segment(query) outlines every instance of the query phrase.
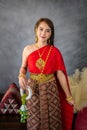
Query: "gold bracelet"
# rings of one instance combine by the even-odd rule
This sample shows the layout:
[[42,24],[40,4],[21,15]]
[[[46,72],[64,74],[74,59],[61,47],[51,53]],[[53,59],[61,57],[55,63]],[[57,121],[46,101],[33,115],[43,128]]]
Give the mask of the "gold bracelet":
[[71,101],[72,100],[72,96],[70,96],[66,98],[67,101]]
[[18,76],[18,80],[20,78],[26,78],[26,75],[22,73],[21,72]]

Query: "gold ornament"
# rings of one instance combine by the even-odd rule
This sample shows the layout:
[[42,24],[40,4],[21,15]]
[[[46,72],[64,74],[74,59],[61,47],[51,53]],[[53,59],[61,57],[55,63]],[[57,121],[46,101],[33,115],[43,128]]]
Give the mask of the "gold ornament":
[[50,43],[50,39],[48,39],[48,43]]
[[45,64],[44,60],[41,58],[40,58],[36,61],[36,65],[39,69],[43,69],[43,68]]
[[36,34],[35,42],[37,43],[38,42],[38,38]]
[[52,49],[52,45],[49,50],[46,58],[45,61],[41,58],[41,54],[40,56],[39,54],[40,58],[36,61],[36,65],[40,70],[41,68],[41,75],[43,72],[45,67],[49,57]]
[[42,83],[49,80],[50,79],[54,77],[54,74],[47,74],[47,75],[42,73],[38,74],[35,75],[35,74],[30,73],[30,78],[37,81],[37,82]]

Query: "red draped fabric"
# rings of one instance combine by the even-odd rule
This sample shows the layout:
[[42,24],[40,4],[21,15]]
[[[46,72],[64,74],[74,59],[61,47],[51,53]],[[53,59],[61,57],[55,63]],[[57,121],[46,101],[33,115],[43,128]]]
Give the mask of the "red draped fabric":
[[[57,48],[53,46],[53,48],[52,49],[49,57],[43,72],[45,74],[50,74],[54,73],[55,75],[56,78],[56,72],[59,70],[62,70],[64,73],[66,77],[66,80],[67,78],[68,80],[66,70],[62,55],[61,54],[58,48]],[[61,110],[62,119],[63,125],[63,130],[71,130],[72,126],[73,114],[73,107],[69,104],[67,102],[65,99],[66,99],[65,93],[63,91],[57,78],[56,79],[57,81],[59,93],[60,98]],[[39,57],[38,50],[37,50],[33,52],[28,56],[27,60],[28,68],[29,72],[37,74],[41,73],[41,70],[36,66],[36,62]],[[39,49],[39,51],[40,55],[43,51],[45,53],[42,56],[43,60],[45,60],[49,51],[50,47],[50,45],[47,45],[43,47]],[[67,79],[67,84],[68,82],[68,81]],[[69,83],[68,86],[69,88]]]

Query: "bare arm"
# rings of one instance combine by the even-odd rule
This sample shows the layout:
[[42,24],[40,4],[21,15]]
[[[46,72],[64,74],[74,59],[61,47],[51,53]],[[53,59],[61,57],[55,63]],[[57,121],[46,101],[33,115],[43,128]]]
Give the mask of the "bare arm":
[[19,72],[19,84],[21,88],[25,89],[27,84],[26,76],[27,70],[27,58],[25,49],[24,48],[22,55],[22,62]]
[[[57,78],[58,78],[62,88],[65,93],[66,97],[66,99],[67,99],[72,96],[71,95],[71,94],[69,90],[66,78],[65,74],[60,70],[58,71],[57,72]],[[72,98],[70,98],[72,99],[68,101],[69,103],[74,105],[74,102]]]
[[19,72],[20,73],[26,74],[27,70],[27,58],[25,49],[24,48],[22,55],[22,62]]

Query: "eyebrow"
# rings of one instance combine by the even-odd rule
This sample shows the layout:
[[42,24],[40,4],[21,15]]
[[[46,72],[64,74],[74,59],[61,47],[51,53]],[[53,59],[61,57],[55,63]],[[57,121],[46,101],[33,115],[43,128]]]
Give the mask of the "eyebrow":
[[[46,30],[50,30],[51,32],[51,28],[47,28]],[[44,28],[42,27],[38,27],[42,29]]]

